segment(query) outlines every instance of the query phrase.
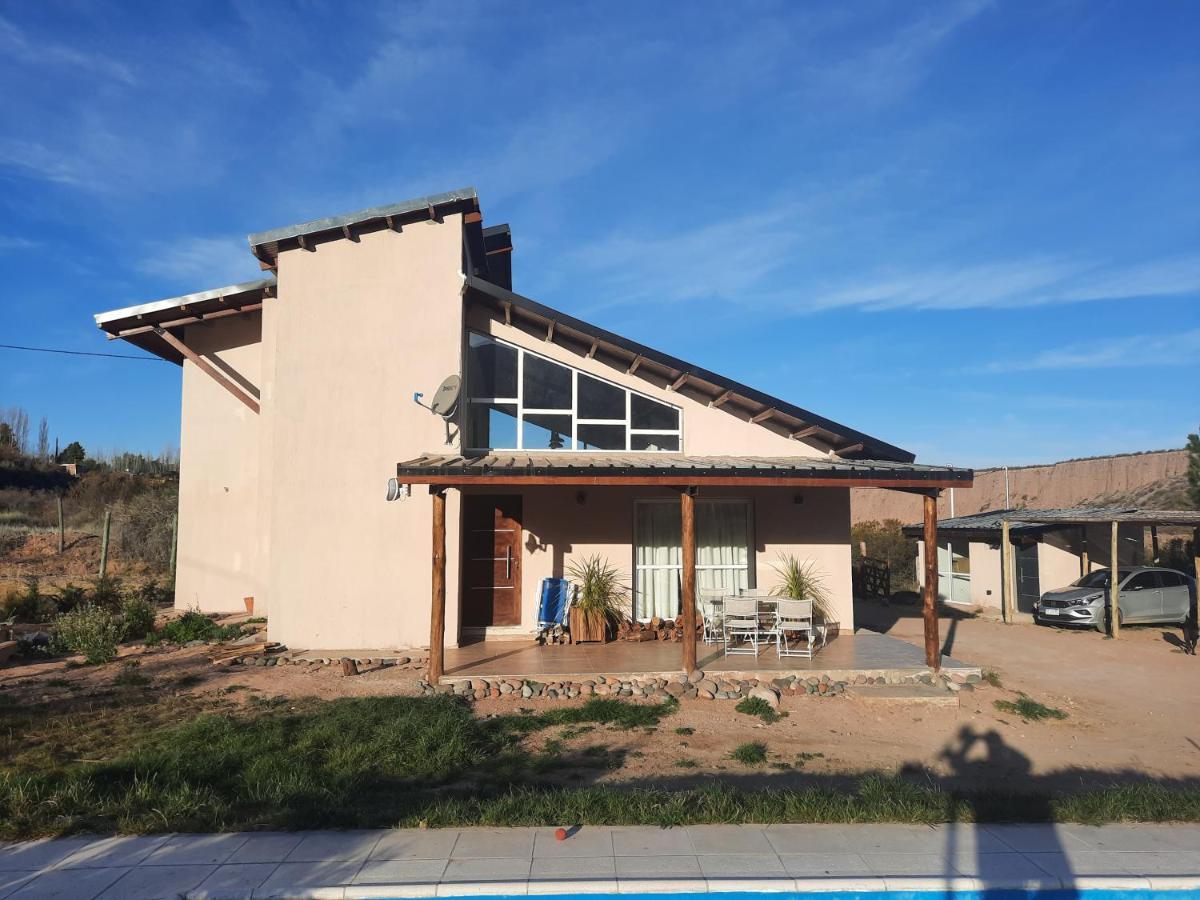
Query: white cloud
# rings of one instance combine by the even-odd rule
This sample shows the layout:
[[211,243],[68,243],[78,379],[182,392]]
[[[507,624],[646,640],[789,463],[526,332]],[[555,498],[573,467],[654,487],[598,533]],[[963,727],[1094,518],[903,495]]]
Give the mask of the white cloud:
[[40,245],[40,243],[23,237],[4,235],[0,235],[0,252],[14,251],[31,249]]
[[129,85],[137,83],[133,71],[127,64],[102,53],[85,51],[39,37],[36,41],[31,41],[21,29],[6,19],[0,16],[0,53],[26,64],[75,68]]
[[146,274],[164,277],[172,284],[178,284],[188,290],[203,290],[249,280],[261,274],[243,238],[221,237],[188,237],[173,241],[156,242],[147,248],[147,254],[137,266],[138,270]]
[[966,370],[971,374],[997,374],[1026,371],[1175,366],[1194,366],[1200,363],[1200,329],[1173,334],[1143,335],[1133,334],[1121,337],[1084,343],[1074,343],[1053,349],[1044,350],[1026,358],[1015,358],[993,362]]

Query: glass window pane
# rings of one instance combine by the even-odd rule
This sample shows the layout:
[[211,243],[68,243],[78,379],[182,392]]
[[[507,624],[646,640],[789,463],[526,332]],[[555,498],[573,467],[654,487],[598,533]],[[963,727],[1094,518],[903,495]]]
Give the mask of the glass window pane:
[[631,409],[631,427],[635,429],[660,430],[679,430],[678,410],[635,394],[632,398]]
[[577,450],[626,450],[626,433],[624,425],[591,425],[579,424],[577,428]]
[[748,566],[749,523],[748,505],[740,502],[727,502],[699,501],[696,511],[697,564],[703,566]]
[[517,398],[517,351],[512,347],[498,343],[482,335],[470,333],[468,339],[468,355],[467,366],[468,396],[478,398]]
[[594,378],[582,374],[578,375],[578,419],[607,419],[624,421],[626,413],[625,402],[626,392],[618,387]]
[[571,428],[571,415],[539,414],[526,414],[523,419],[522,432],[522,447],[527,450],[548,449],[553,450],[572,449]]
[[469,432],[469,446],[473,449],[488,449],[492,448],[513,449],[517,447],[517,427],[516,406],[511,404],[470,403],[469,407],[470,419],[468,424]]
[[630,439],[631,450],[639,451],[663,451],[678,452],[680,448],[680,437],[676,435],[656,434],[631,434]]
[[558,409],[570,411],[571,407],[571,370],[565,367],[526,353],[523,362],[523,407],[533,409]]

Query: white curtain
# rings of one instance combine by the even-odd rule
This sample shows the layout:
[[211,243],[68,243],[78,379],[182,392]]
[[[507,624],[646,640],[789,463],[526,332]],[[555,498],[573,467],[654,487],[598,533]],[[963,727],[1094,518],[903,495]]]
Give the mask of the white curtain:
[[[678,616],[682,564],[680,511],[678,504],[671,502],[648,502],[637,504],[636,548],[635,615],[643,620],[658,616],[668,618]],[[749,586],[749,504],[742,502],[701,500],[696,503],[697,588],[719,588],[733,593]]]

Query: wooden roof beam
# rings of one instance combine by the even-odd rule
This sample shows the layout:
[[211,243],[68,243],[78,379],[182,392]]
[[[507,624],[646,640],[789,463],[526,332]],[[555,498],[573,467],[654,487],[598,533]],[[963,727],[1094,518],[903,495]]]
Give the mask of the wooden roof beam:
[[776,409],[772,407],[766,409],[750,418],[750,424],[760,424],[774,417],[776,413]]
[[859,442],[834,449],[834,453],[840,456],[845,454],[861,452],[865,449],[865,445],[863,443]]
[[644,360],[644,356],[638,353],[631,362],[627,370],[626,374],[631,375],[635,374]]
[[552,319],[548,321],[547,332],[544,340],[547,342],[552,342],[554,338],[556,326],[556,321]]
[[810,425],[790,433],[789,437],[794,440],[802,440],[806,438],[815,436],[823,430],[819,427]]
[[586,354],[586,359],[594,359],[599,347],[599,343],[597,340],[593,340]]
[[727,390],[712,400],[709,405],[713,407],[719,408],[726,404],[734,395],[734,390]]
[[689,379],[691,374],[684,372],[679,375],[670,385],[668,389],[672,391],[678,391]]
[[260,412],[259,402],[245,392],[237,385],[169,331],[162,327],[158,327],[153,330],[169,345],[204,372],[256,414]]

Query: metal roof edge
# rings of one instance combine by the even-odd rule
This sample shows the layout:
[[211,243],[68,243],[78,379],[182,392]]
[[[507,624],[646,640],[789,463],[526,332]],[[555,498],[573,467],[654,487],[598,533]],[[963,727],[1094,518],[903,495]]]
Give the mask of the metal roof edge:
[[247,239],[252,248],[266,244],[356,224],[370,220],[401,215],[419,210],[478,198],[475,188],[469,186],[457,190],[415,198],[347,213],[250,234]]
[[273,274],[259,279],[155,301],[93,314],[97,327],[114,320],[161,311],[197,302],[251,292],[275,285],[277,280]]
[[785,413],[849,439],[853,442],[860,441],[875,451],[880,451],[900,462],[912,463],[916,458],[915,454],[901,448],[718,374],[614,333],[475,276],[467,275],[468,286],[501,300],[505,300],[548,318],[552,318],[571,329],[587,333],[672,369],[689,372],[696,377],[733,391],[761,404],[774,407]]

